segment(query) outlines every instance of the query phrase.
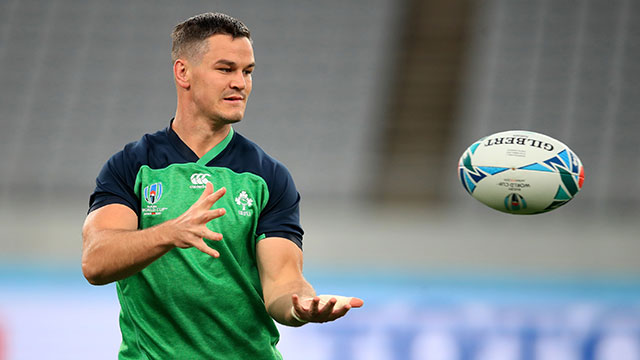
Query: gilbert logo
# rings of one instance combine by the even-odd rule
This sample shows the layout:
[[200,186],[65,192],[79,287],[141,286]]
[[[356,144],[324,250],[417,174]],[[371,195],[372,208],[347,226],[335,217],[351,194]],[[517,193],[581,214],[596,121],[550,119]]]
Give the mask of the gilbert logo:
[[192,184],[190,188],[194,189],[201,188],[205,188],[206,184],[210,182],[208,178],[212,174],[202,173],[195,173],[191,175],[190,180]]
[[252,212],[252,211],[247,209],[253,206],[254,200],[249,197],[247,193],[243,189],[240,193],[235,199],[235,201],[238,206],[242,206],[242,210],[239,210],[238,213],[239,214],[243,216],[251,216]]

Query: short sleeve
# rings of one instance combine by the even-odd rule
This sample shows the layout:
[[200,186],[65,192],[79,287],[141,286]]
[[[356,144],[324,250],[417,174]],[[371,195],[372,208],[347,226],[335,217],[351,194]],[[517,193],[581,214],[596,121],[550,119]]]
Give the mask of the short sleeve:
[[135,181],[137,173],[135,161],[133,161],[127,156],[129,145],[121,151],[113,155],[105,164],[101,170],[96,180],[96,187],[89,200],[89,212],[93,211],[109,204],[118,203],[130,207],[136,214],[140,214],[140,207],[139,200],[134,191]]
[[258,236],[271,237],[281,237],[289,239],[302,249],[302,243],[303,231],[300,224],[300,213],[299,209],[300,197],[293,180],[288,170],[281,163],[276,163],[272,179],[267,179],[267,183],[269,190],[269,199],[259,218],[256,232]]

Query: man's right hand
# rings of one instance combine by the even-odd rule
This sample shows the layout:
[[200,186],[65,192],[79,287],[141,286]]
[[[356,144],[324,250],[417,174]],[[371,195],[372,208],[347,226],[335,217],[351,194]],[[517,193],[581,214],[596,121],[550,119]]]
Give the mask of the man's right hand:
[[128,277],[138,272],[175,247],[184,248],[194,247],[215,258],[220,256],[219,252],[208,246],[203,238],[214,240],[222,240],[221,234],[209,230],[206,226],[208,222],[225,214],[225,209],[210,209],[227,191],[223,187],[214,193],[212,184],[208,183],[199,199],[179,217],[149,228],[138,230],[138,215],[130,207],[117,203],[107,205],[89,213],[83,227],[82,269],[87,280],[94,285],[102,285]]
[[200,198],[184,213],[176,219],[167,222],[175,232],[174,237],[176,239],[174,245],[180,248],[186,248],[193,247],[216,258],[220,256],[219,252],[208,246],[204,240],[204,238],[217,241],[222,240],[222,234],[214,232],[207,228],[206,224],[212,220],[222,216],[226,213],[225,208],[211,209],[216,202],[226,193],[226,189],[223,187],[214,192],[212,183],[208,182]]

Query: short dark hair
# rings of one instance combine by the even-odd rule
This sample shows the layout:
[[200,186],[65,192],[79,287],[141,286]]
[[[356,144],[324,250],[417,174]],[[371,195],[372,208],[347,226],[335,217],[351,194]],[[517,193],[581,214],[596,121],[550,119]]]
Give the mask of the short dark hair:
[[205,40],[211,36],[216,34],[231,35],[234,39],[240,37],[245,37],[251,40],[249,28],[240,21],[226,14],[209,12],[194,16],[176,25],[171,35],[172,43],[171,57],[173,63],[182,56],[193,57],[202,53],[207,49]]

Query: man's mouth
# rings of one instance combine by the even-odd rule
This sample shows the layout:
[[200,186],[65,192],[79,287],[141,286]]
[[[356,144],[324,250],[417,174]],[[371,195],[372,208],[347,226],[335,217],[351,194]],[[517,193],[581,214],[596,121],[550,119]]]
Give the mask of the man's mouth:
[[240,101],[244,100],[244,97],[239,95],[235,95],[231,96],[225,97],[222,99],[229,101]]

